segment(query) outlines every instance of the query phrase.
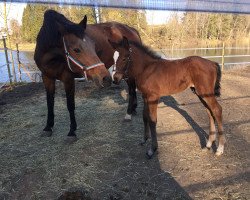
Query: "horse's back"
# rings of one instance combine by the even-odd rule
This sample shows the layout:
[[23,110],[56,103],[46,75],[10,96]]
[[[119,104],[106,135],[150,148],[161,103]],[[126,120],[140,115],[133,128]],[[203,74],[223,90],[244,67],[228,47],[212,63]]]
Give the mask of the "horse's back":
[[108,40],[113,39],[110,36],[109,31],[113,28],[119,32],[117,33],[121,36],[118,38],[122,39],[123,36],[127,37],[130,40],[134,41],[141,42],[141,40],[139,34],[136,29],[124,24],[116,22],[105,22],[107,23],[94,24],[88,25],[86,31],[89,37],[95,41],[96,48],[97,54],[99,51],[99,56],[101,60],[105,63],[106,68],[107,68],[111,67],[114,63],[113,57],[114,51]]

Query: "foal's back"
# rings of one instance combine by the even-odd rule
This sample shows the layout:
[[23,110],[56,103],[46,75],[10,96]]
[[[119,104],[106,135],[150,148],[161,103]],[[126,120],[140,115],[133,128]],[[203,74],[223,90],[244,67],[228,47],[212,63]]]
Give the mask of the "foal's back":
[[196,56],[192,56],[181,59],[175,60],[169,60],[161,59],[155,62],[151,65],[147,67],[142,78],[143,82],[141,83],[142,87],[142,91],[148,88],[154,89],[152,90],[157,91],[158,95],[163,96],[175,94],[184,90],[189,87],[195,87],[199,91],[201,87],[211,85],[211,91],[208,92],[213,92],[214,87],[216,79],[217,67],[216,63],[212,61]]

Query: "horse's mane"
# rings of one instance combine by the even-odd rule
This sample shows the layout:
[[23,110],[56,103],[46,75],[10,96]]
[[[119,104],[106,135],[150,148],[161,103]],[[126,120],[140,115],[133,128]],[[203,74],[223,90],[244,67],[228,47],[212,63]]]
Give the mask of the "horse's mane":
[[161,56],[159,55],[149,47],[146,46],[146,45],[133,41],[128,41],[130,42],[128,43],[133,45],[148,55],[154,59],[161,59]]
[[61,34],[59,30],[60,30],[60,26],[64,27],[64,28],[68,33],[72,33],[76,35],[78,37],[83,38],[84,35],[84,31],[82,27],[70,21],[63,15],[53,10],[47,10],[44,14],[44,19],[43,24],[37,37],[37,44],[39,44],[39,48],[44,49],[42,50],[46,49],[59,46],[60,42]]

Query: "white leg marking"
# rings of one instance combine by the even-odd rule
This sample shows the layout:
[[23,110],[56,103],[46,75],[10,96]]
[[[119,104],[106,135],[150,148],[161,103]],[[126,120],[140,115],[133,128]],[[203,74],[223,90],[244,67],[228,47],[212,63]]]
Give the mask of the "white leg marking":
[[209,140],[208,139],[206,146],[207,148],[211,148],[212,144],[213,143]]
[[219,156],[223,154],[224,150],[224,145],[219,145],[216,152],[216,156]]
[[213,141],[215,141],[216,136],[214,133],[213,135],[209,135],[209,138],[206,145],[207,148],[211,148]]
[[147,153],[150,158],[153,154],[153,150],[150,148]]
[[128,114],[126,114],[124,119],[127,120],[131,120],[132,118],[132,116]]

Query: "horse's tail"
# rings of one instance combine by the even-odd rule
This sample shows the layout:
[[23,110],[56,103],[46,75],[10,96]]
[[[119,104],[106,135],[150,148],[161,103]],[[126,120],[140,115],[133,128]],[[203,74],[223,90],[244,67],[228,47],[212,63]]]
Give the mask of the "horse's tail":
[[221,95],[220,91],[221,87],[220,88],[221,74],[221,68],[219,64],[217,62],[216,65],[216,69],[217,75],[215,84],[214,91],[215,96],[219,97]]

